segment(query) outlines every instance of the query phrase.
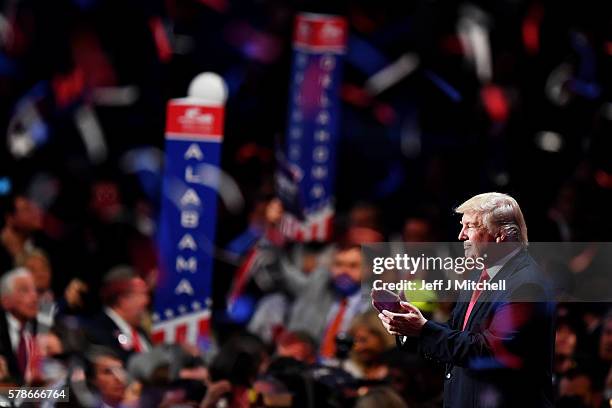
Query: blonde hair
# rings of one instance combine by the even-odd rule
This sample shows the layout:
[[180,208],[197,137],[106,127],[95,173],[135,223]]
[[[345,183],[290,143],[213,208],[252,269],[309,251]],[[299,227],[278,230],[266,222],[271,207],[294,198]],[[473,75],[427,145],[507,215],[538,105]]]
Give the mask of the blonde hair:
[[44,264],[46,268],[51,269],[51,266],[49,258],[47,254],[44,250],[36,247],[19,255],[16,259],[16,266],[25,266],[28,261],[33,258],[39,258]]
[[380,320],[377,313],[371,310],[355,316],[351,322],[348,332],[353,337],[358,328],[364,328],[371,333],[380,339],[385,349],[391,348],[396,345],[395,337],[389,334],[380,323]]
[[509,195],[495,192],[490,192],[474,196],[463,203],[455,209],[455,212],[461,214],[472,213],[477,215],[490,234],[495,236],[502,232],[509,240],[519,242],[524,246],[528,245],[527,227],[524,218],[523,214],[516,200]]

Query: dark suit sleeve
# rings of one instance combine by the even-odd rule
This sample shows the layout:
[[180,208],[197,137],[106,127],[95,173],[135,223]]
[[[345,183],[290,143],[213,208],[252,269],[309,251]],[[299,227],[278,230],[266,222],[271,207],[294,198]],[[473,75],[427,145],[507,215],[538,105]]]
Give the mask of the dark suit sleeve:
[[420,350],[425,358],[464,367],[468,367],[479,362],[485,362],[489,365],[494,364],[499,367],[518,368],[523,365],[520,349],[517,345],[519,341],[519,335],[524,326],[528,324],[538,309],[537,303],[507,303],[500,306],[493,315],[488,324],[485,323],[481,331],[475,332],[452,329],[448,325],[429,321],[423,327],[419,340]]

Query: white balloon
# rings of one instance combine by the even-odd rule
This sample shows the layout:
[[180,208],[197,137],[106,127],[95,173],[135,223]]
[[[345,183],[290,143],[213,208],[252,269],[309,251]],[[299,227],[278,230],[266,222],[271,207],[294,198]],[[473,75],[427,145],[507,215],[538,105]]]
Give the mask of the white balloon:
[[188,91],[188,97],[193,98],[197,98],[203,102],[215,105],[222,105],[226,102],[228,94],[227,87],[222,77],[215,73],[211,72],[203,72],[205,73],[198,74],[190,83]]

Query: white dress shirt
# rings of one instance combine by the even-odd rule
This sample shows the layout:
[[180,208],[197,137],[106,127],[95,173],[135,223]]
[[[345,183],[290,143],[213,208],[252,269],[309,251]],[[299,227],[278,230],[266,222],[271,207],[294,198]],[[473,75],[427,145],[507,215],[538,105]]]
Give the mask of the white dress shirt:
[[[116,324],[120,331],[127,339],[127,344],[132,345],[134,344],[134,340],[132,336],[133,330],[132,326],[130,325],[120,316],[112,309],[107,307],[103,310],[111,320]],[[141,346],[142,352],[150,351],[151,346],[145,338],[137,332],[139,342]]]
[[[7,312],[6,314],[8,325],[9,337],[11,342],[11,346],[14,353],[17,353],[19,345],[20,338],[20,334],[22,326],[21,322],[15,317],[11,313]],[[26,324],[24,331],[24,336],[31,336],[30,324]]]

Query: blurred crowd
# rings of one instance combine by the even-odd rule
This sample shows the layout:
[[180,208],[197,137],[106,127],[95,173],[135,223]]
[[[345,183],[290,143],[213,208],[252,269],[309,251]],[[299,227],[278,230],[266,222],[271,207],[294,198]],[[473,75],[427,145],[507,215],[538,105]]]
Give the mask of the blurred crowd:
[[[612,8],[608,3],[536,1],[455,2],[220,0],[0,0],[0,189],[0,303],[0,376],[6,386],[25,384],[70,390],[70,405],[87,407],[152,406],[293,406],[420,407],[441,406],[442,368],[421,362],[417,352],[399,352],[381,326],[360,287],[363,269],[359,243],[453,241],[459,229],[452,208],[476,192],[502,190],[516,197],[525,214],[531,241],[610,241],[612,192],[610,73]],[[216,71],[226,80],[229,92],[221,168],[239,185],[241,198],[221,194],[214,259],[211,347],[204,351],[185,344],[156,346],[150,342],[150,304],[157,276],[155,237],[161,190],[165,102],[184,95],[189,81],[200,71]],[[285,243],[277,228],[284,209],[274,194],[275,153],[282,142],[287,108],[293,18],[298,10],[346,15],[350,33],[341,90],[342,116],[338,154],[335,236],[332,243]],[[599,408],[611,400],[612,322],[609,303],[562,303],[558,308],[554,379],[559,406]],[[443,322],[452,304],[432,303],[423,312]],[[576,277],[592,260],[588,252],[571,271]],[[400,61],[404,69],[382,70]]]
[[[87,272],[70,280],[60,292],[51,285],[57,273],[45,244],[44,212],[25,195],[6,195],[0,251],[4,273],[0,279],[0,375],[5,388],[21,384],[69,391],[71,405],[83,407],[195,406],[208,407],[318,407],[322,406],[341,407],[434,407],[441,406],[443,368],[421,360],[416,344],[403,350],[396,348],[395,339],[384,330],[361,283],[367,267],[359,244],[384,241],[378,208],[368,203],[355,206],[337,226],[337,238],[330,244],[300,244],[284,242],[277,229],[284,209],[277,198],[268,198],[252,215],[249,233],[256,237],[250,248],[248,267],[238,266],[243,278],[232,280],[223,308],[215,306],[210,347],[203,350],[186,343],[155,345],[150,341],[150,302],[155,286],[155,273],[144,274],[127,262],[113,266],[99,277]],[[609,403],[612,386],[612,310],[609,303],[562,303],[558,305],[554,366],[554,380],[558,406],[599,408]],[[401,230],[391,237],[396,242],[430,242],[440,239],[432,221],[422,217],[408,217]],[[453,303],[432,300],[418,304],[428,318],[443,322],[447,320]],[[244,233],[227,246],[233,250],[244,240]]]

